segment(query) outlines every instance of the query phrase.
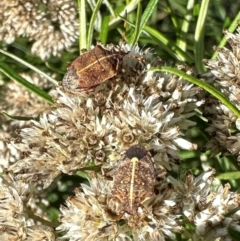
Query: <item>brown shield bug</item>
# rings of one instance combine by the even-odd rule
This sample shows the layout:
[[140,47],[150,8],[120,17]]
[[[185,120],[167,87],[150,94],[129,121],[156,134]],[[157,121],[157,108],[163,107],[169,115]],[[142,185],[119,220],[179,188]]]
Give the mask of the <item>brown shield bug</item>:
[[147,199],[151,198],[154,194],[154,189],[156,178],[156,171],[153,159],[150,153],[143,146],[137,145],[132,146],[124,152],[116,163],[116,165],[113,169],[106,172],[105,176],[109,178],[110,176],[113,180],[113,187],[112,192],[113,196],[117,198],[121,203],[122,207],[122,211],[130,214],[135,215],[139,206]]
[[121,69],[123,59],[128,53],[125,52],[113,46],[108,49],[104,48],[99,42],[92,50],[86,51],[80,56],[73,61],[68,68],[68,70],[63,79],[62,83],[63,87],[69,90],[79,91],[83,90],[87,91],[91,91],[95,87],[108,80],[118,74]]

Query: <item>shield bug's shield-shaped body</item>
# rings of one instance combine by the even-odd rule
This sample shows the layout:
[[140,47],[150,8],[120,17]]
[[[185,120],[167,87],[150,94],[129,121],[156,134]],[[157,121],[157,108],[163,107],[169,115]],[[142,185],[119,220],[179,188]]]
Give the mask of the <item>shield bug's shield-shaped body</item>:
[[127,53],[121,50],[114,47],[115,46],[110,46],[108,50],[101,45],[97,44],[92,50],[86,51],[80,56],[72,62],[68,68],[68,70],[63,79],[63,87],[67,89],[76,91],[83,90],[88,91],[93,89],[93,88],[118,74],[121,69],[122,62],[124,57]]
[[150,153],[143,147],[139,145],[134,145],[127,150],[120,158],[113,169],[106,173],[106,176],[112,178],[114,183],[113,186],[112,195],[118,199],[121,203],[122,207],[122,211],[130,214],[135,215],[141,203],[150,198],[154,195],[154,189],[156,178],[156,170],[154,164],[153,159]]

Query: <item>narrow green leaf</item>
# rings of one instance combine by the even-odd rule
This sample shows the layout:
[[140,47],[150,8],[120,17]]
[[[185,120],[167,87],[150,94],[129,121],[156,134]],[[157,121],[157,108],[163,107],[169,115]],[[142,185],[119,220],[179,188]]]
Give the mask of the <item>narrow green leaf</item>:
[[201,80],[195,78],[181,71],[174,68],[163,66],[165,67],[155,68],[151,69],[151,71],[158,71],[171,73],[180,77],[200,87],[208,92],[214,96],[220,101],[227,107],[239,118],[240,118],[240,112],[236,107],[236,106],[231,103],[225,95],[224,95],[219,91],[210,85],[206,83]]
[[122,18],[119,16],[125,16],[125,13],[130,13],[136,9],[137,5],[140,0],[133,0],[129,2],[125,7],[118,15],[112,14],[113,17],[109,23],[109,29],[111,30],[115,28],[116,28],[117,24],[121,21]]
[[99,35],[99,39],[101,43],[106,44],[108,35],[108,30],[109,32],[108,25],[110,20],[110,16],[106,16],[103,18],[102,27],[102,28]]
[[150,0],[148,3],[148,4],[145,9],[141,18],[140,29],[141,31],[145,26],[146,24],[153,12],[156,6],[159,1],[157,0]]
[[97,15],[99,11],[100,7],[102,3],[102,0],[98,0],[96,4],[95,8],[92,14],[89,25],[87,40],[87,49],[90,49],[92,43],[92,39],[94,28],[94,23],[97,17]]
[[84,179],[88,179],[89,178],[89,174],[86,172],[79,170],[77,171],[77,175],[83,178]]
[[239,241],[240,239],[240,232],[232,227],[230,226],[228,226],[228,232],[233,241]]
[[79,52],[81,55],[81,50],[87,48],[87,32],[86,27],[87,29],[86,16],[86,1],[84,0],[78,0],[79,16]]
[[188,64],[192,64],[193,63],[193,59],[185,52],[183,51],[176,45],[166,37],[155,29],[152,28],[148,26],[145,26],[144,29],[147,33],[151,35],[156,41],[158,45],[159,45],[164,49],[171,55],[176,59],[180,61],[187,62]]
[[[234,31],[235,31],[238,25],[238,21],[240,20],[240,10],[237,15],[232,22],[229,28],[228,27],[228,31],[232,33]],[[226,37],[224,35],[222,39],[219,44],[218,47],[222,47],[225,46],[225,45],[227,41]],[[215,51],[211,59],[215,59],[218,53],[219,52]]]
[[104,3],[110,13],[112,17],[116,17],[116,15],[114,9],[112,5],[108,0],[104,0]]
[[194,158],[198,158],[199,156],[199,152],[195,151],[183,151],[179,152],[179,153],[181,160],[185,160]]
[[222,180],[231,180],[240,179],[240,172],[238,171],[234,172],[230,172],[222,173],[218,175],[216,175],[216,177]]
[[11,115],[5,112],[1,112],[1,114],[10,119],[15,120],[22,121],[37,120],[40,118],[38,117],[31,117],[21,116],[17,116]]
[[204,57],[204,33],[206,18],[208,10],[209,2],[209,0],[202,0],[201,5],[201,6],[197,22],[194,38],[194,47],[195,65],[199,73],[201,73],[205,72],[205,69],[202,60]]
[[0,52],[5,55],[13,59],[27,67],[31,69],[37,73],[44,77],[48,80],[55,85],[56,85],[59,83],[54,79],[49,76],[50,75],[45,74],[45,73],[34,66],[18,57],[8,52],[1,49],[0,48]]
[[39,88],[35,85],[29,82],[21,76],[18,74],[12,69],[8,66],[1,62],[0,65],[0,71],[10,78],[11,79],[15,81],[29,90],[33,93],[34,93],[41,98],[51,104],[53,104],[52,98],[46,92]]
[[134,36],[133,45],[136,44],[139,38],[141,33],[153,12],[158,2],[158,0],[150,0],[147,5],[142,15],[141,14],[142,10],[140,1],[138,4],[137,18],[135,26],[135,32]]
[[142,13],[142,7],[140,2],[139,1],[137,11],[137,15],[135,23],[135,28],[134,33],[132,37],[133,38],[130,38],[129,42],[133,45],[135,45],[137,42],[139,38],[141,30],[140,29],[140,25]]
[[178,37],[177,43],[178,47],[184,51],[188,50],[187,49],[187,43],[188,33],[190,25],[192,18],[193,15],[192,14],[193,9],[195,0],[188,0],[188,3],[186,9],[186,15],[185,13],[184,19],[182,23],[181,30]]
[[173,8],[171,5],[169,1],[170,0],[166,0],[167,8],[166,6],[166,11],[170,14],[173,25],[176,30],[179,31],[180,27],[179,26],[180,22],[179,24],[178,17],[176,15],[176,10],[177,8],[179,12],[179,7],[178,9],[174,3]]

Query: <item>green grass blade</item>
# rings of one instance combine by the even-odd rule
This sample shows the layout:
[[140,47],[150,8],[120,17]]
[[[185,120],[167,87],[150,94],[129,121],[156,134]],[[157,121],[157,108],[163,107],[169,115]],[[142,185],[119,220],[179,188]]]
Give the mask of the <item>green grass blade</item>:
[[102,29],[99,34],[99,39],[101,43],[106,44],[108,35],[108,30],[109,32],[108,25],[110,20],[110,16],[106,16],[103,18],[102,25]]
[[230,235],[231,239],[231,240],[236,241],[240,240],[240,234],[239,230],[235,229],[233,226],[229,225],[227,228],[228,234]]
[[3,63],[0,63],[0,71],[3,73],[8,77],[21,85],[44,100],[51,104],[53,104],[54,103],[50,95],[49,96],[46,92],[39,88],[35,85],[29,82],[18,74],[12,69],[8,66]]
[[137,13],[135,25],[134,33],[132,37],[133,38],[130,38],[129,42],[133,45],[135,45],[137,42],[139,38],[141,32],[140,27],[141,18],[142,14],[142,7],[140,1],[138,4]]
[[236,172],[228,172],[222,173],[218,175],[216,175],[217,178],[223,180],[229,180],[229,179],[233,180],[240,179],[240,172],[238,171],[234,171]]
[[38,117],[31,117],[21,116],[17,116],[11,115],[5,112],[2,112],[0,113],[9,119],[21,121],[37,120],[39,119],[39,115]]
[[84,0],[78,0],[79,14],[79,52],[81,55],[81,50],[87,48],[87,33],[86,12],[86,1]]
[[171,18],[174,28],[178,31],[180,29],[179,27],[179,23],[178,19],[176,15],[176,11],[174,11],[178,8],[174,5],[174,7],[172,8],[170,3],[169,0],[166,0],[167,8],[166,6],[166,11],[170,14]]
[[158,2],[158,0],[150,0],[148,4],[145,9],[141,18],[140,29],[142,30],[145,26],[150,17],[155,9],[156,6]]
[[111,15],[111,16],[116,17],[116,15],[112,6],[108,0],[104,0],[104,3],[107,8],[109,11]]
[[208,10],[209,2],[209,0],[203,0],[201,4],[201,6],[198,19],[197,22],[194,38],[194,46],[195,66],[199,73],[201,73],[205,72],[205,69],[202,61],[204,57],[204,33],[206,18]]
[[102,0],[98,0],[95,7],[90,20],[88,32],[87,41],[87,49],[91,49],[90,48],[92,44],[92,40],[94,28],[94,24],[97,17],[97,15],[99,12],[100,7],[102,3]]
[[56,85],[59,83],[54,79],[49,76],[50,75],[45,74],[45,73],[34,66],[18,57],[8,52],[1,49],[0,48],[0,53],[1,53],[15,60],[19,63],[20,63],[36,72],[37,73],[44,77],[48,80],[55,85]]
[[184,51],[183,51],[176,45],[166,37],[155,29],[152,28],[148,26],[146,26],[145,25],[144,30],[154,38],[157,43],[158,44],[177,60],[186,62],[189,64],[193,63],[193,59]]
[[227,107],[239,118],[240,118],[240,112],[228,99],[228,98],[219,91],[210,85],[185,73],[181,71],[174,68],[168,67],[161,67],[159,68],[154,68],[150,70],[154,71],[158,71],[171,73],[180,77],[200,87],[208,92],[212,95],[214,96]]
[[150,0],[145,9],[142,15],[141,16],[142,10],[140,1],[138,5],[137,17],[136,21],[135,28],[134,38],[132,43],[134,46],[137,42],[139,38],[141,33],[152,14],[155,9],[156,6],[158,2],[158,0]]
[[186,9],[186,14],[182,23],[181,31],[179,35],[177,42],[178,47],[184,51],[188,50],[187,49],[187,40],[188,34],[187,34],[189,30],[190,25],[192,18],[193,15],[192,14],[195,0],[188,0],[188,3]]
[[128,14],[135,10],[138,4],[138,2],[141,0],[133,0],[129,2],[121,12],[117,15],[114,14],[112,19],[109,23],[109,28],[110,30],[116,28],[117,24],[121,21],[122,18],[119,16],[125,16],[126,13],[128,13]]
[[[238,26],[238,22],[240,19],[240,10],[239,12],[232,22],[229,28],[228,29],[229,32],[231,32],[235,31]],[[225,36],[224,36],[220,42],[220,45],[219,43],[218,47],[222,47],[226,45],[227,40]],[[219,52],[215,51],[214,54],[213,54],[211,59],[215,59],[218,53]]]

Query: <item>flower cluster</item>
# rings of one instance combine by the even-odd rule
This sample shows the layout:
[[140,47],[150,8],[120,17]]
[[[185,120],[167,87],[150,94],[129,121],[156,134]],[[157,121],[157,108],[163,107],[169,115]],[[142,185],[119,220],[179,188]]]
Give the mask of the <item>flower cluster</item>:
[[[192,86],[182,79],[169,74],[151,71],[150,69],[156,62],[149,50],[142,51],[137,47],[133,47],[123,44],[119,46],[102,46],[107,49],[126,52],[122,64],[122,71],[118,71],[117,75],[110,79],[105,81],[91,91],[77,91],[66,89],[65,85],[56,88],[54,95],[56,99],[55,107],[51,112],[43,114],[38,121],[32,121],[32,126],[22,129],[19,137],[10,143],[21,152],[22,158],[7,169],[14,174],[14,179],[29,184],[28,191],[45,189],[62,173],[70,175],[92,163],[92,170],[99,171],[98,165],[108,168],[115,166],[121,153],[135,144],[140,144],[153,153],[154,162],[157,169],[162,168],[169,170],[178,163],[178,148],[189,150],[196,149],[196,145],[189,142],[183,138],[183,133],[195,123],[188,119],[194,114],[194,109],[204,103],[196,98],[200,88]],[[99,235],[106,238],[130,239],[131,234],[136,241],[140,237],[156,240],[163,239],[165,235],[173,236],[168,227],[177,232],[181,231],[181,227],[176,223],[178,215],[174,215],[176,203],[171,196],[176,196],[167,183],[156,187],[156,192],[160,194],[149,199],[145,207],[139,207],[137,214],[141,216],[138,224],[138,218],[125,212],[122,217],[125,221],[125,225],[119,225],[118,202],[115,201],[111,192],[112,182],[106,179],[100,174],[89,180],[91,188],[82,184],[82,191],[77,192],[76,197],[68,200],[66,205],[78,205],[79,218],[71,212],[71,217],[68,216],[68,209],[62,207],[63,215],[60,220],[63,224],[57,229],[67,231],[66,222],[73,224],[76,220],[76,225],[81,227],[78,223],[83,221],[80,217],[84,217],[90,226],[86,225],[86,233],[82,231],[74,234],[70,232],[71,240],[85,239],[93,240]],[[68,231],[65,237],[70,237]]]
[[[207,143],[206,148],[209,149],[214,150],[212,154],[214,157],[217,153],[222,152],[222,154],[230,154],[237,155],[240,161],[240,145],[239,132],[240,128],[239,123],[239,119],[225,106],[221,102],[210,96],[206,100],[206,105],[204,105],[204,114],[207,118],[210,124],[206,130],[212,137],[210,141]],[[216,60],[205,60],[206,66],[210,69],[211,73],[215,76],[213,82],[219,89],[222,93],[226,95],[233,104],[240,110],[239,97],[240,92],[239,71],[239,65],[240,37],[239,33],[235,34],[229,33],[228,31],[224,31],[226,37],[229,43],[232,48],[232,51],[226,48],[215,48],[218,54]],[[240,27],[238,27],[238,32],[240,32]]]
[[[227,228],[232,227],[239,230],[239,213],[235,210],[240,204],[240,199],[238,194],[231,192],[229,184],[212,191],[214,170],[207,170],[196,178],[188,171],[182,178],[178,180],[169,175],[163,180],[156,177],[154,188],[154,192],[148,192],[153,195],[140,203],[134,214],[121,210],[119,197],[113,193],[114,180],[108,180],[101,171],[119,166],[117,170],[121,171],[120,161],[119,157],[134,145],[139,145],[145,148],[152,157],[156,172],[160,170],[172,171],[178,164],[178,150],[194,150],[198,147],[183,136],[189,128],[196,124],[189,119],[194,115],[194,110],[204,103],[198,96],[199,88],[188,83],[181,78],[169,74],[150,70],[156,64],[162,64],[149,50],[143,51],[138,48],[123,43],[119,46],[109,45],[101,47],[107,51],[124,52],[120,70],[111,79],[105,79],[98,85],[91,89],[77,89],[76,74],[74,78],[74,84],[71,88],[71,81],[63,84],[54,90],[55,106],[50,112],[42,114],[39,121],[31,121],[32,125],[22,129],[18,138],[11,140],[11,144],[21,152],[22,158],[8,168],[8,172],[14,175],[11,188],[2,183],[0,214],[4,223],[10,224],[5,232],[0,233],[0,238],[10,239],[13,234],[20,240],[56,240],[55,233],[49,228],[46,221],[44,225],[40,225],[36,222],[31,222],[32,216],[27,209],[30,204],[30,198],[34,198],[37,192],[45,189],[54,182],[60,174],[74,175],[80,169],[88,170],[88,177],[89,185],[83,183],[75,192],[75,196],[68,198],[65,206],[61,206],[60,225],[56,228],[61,234],[59,240],[67,239],[71,241],[84,240],[107,240],[164,240],[168,238],[174,239],[175,233],[182,233],[191,240],[213,240],[219,238],[225,241],[228,237]],[[129,199],[133,199],[134,177],[138,160],[134,157],[130,160],[134,168],[130,171],[132,175],[127,184],[130,185]],[[184,225],[185,218],[193,228],[187,229]],[[229,212],[235,213],[230,217],[224,217]],[[14,205],[11,210],[9,206],[12,201]],[[222,107],[221,112],[227,112]],[[30,209],[35,209],[33,204]]]
[[0,4],[0,41],[3,41],[8,44],[12,43],[17,37],[26,37],[33,42],[32,49],[32,53],[44,59],[48,58],[52,55],[59,55],[63,50],[68,48],[73,45],[78,35],[77,6],[75,2],[70,0],[53,0],[49,1],[43,0],[3,0]]
[[[100,176],[89,179],[90,187],[82,184],[81,189],[75,190],[75,196],[70,198],[66,202],[66,206],[61,207],[62,214],[59,219],[62,224],[56,229],[67,232],[63,238],[71,241],[82,240],[147,240],[163,240],[168,237],[174,240],[174,233],[184,233],[190,240],[214,240],[220,237],[225,241],[228,236],[227,228],[232,227],[239,230],[240,212],[235,212],[233,217],[224,218],[225,214],[237,208],[240,203],[240,195],[229,191],[229,184],[219,188],[214,192],[210,190],[213,183],[213,178],[214,170],[209,170],[194,178],[191,173],[186,173],[183,180],[179,180],[169,177],[168,182],[163,183],[157,188],[158,193],[150,199],[143,203],[138,215],[135,219],[126,213],[121,217],[121,223],[118,216],[114,215],[108,207],[111,207],[111,187],[107,181]],[[195,226],[196,230],[189,232],[182,227],[179,221],[182,214],[184,214],[192,226]],[[126,222],[122,222],[123,218]]]
[[[17,138],[19,129],[25,127],[30,126],[30,121],[26,120],[14,120],[14,116],[17,119],[23,117],[38,118],[41,113],[50,111],[49,105],[44,101],[32,93],[28,91],[20,85],[12,81],[0,87],[0,100],[1,104],[0,108],[0,112],[5,113],[13,117],[13,120],[4,115],[0,115],[1,128],[0,133],[0,168],[7,168],[11,164],[17,160],[21,158],[20,152],[15,148],[11,145],[7,145],[5,141],[9,142],[12,138]],[[46,79],[42,78],[39,74],[30,74],[22,73],[20,75],[30,82],[44,89],[48,89],[52,87],[49,84]]]
[[[43,213],[39,207],[36,207],[36,200],[37,199],[33,200],[33,191],[30,184],[25,183],[21,181],[15,181],[12,177],[8,176],[4,176],[5,179],[2,180],[0,184],[0,220],[1,218],[0,227],[1,227],[0,236],[1,240],[7,240],[18,241],[22,240],[35,241],[45,240],[54,241],[55,239],[55,235],[52,228],[47,225],[44,225],[35,221],[33,221],[36,214],[41,217],[46,219],[46,215]],[[30,210],[34,211],[34,215],[30,215]]]
[[[178,147],[187,150],[197,149],[195,145],[182,138],[184,132],[195,123],[188,119],[194,114],[194,109],[203,103],[195,98],[200,89],[189,84],[182,79],[168,74],[149,71],[153,57],[148,51],[142,52],[137,47],[133,48],[123,44],[120,48],[126,52],[123,63],[125,71],[100,85],[90,92],[80,91],[70,91],[61,87],[57,88],[56,108],[51,113],[42,115],[39,122],[32,121],[34,127],[22,129],[21,137],[16,146],[25,156],[10,168],[18,176],[25,177],[29,182],[36,174],[40,180],[44,180],[45,188],[61,173],[72,174],[92,161],[97,164],[112,166],[120,153],[135,144],[140,144],[155,153],[154,158],[157,167],[162,166],[169,170],[178,160]],[[146,67],[142,65],[138,66],[138,56],[145,59]],[[21,169],[28,170],[22,174]],[[132,69],[137,65],[138,69]]]

